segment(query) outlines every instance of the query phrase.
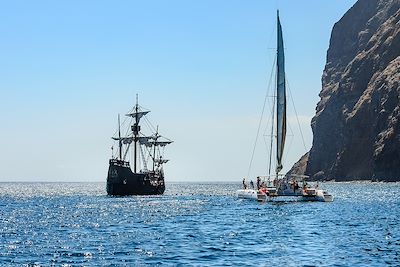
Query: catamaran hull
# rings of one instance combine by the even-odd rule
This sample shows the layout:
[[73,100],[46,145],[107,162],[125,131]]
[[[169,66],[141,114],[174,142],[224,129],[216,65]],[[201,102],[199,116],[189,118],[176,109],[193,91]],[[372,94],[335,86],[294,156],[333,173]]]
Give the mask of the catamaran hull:
[[110,163],[107,180],[107,194],[115,196],[140,195],[159,195],[163,194],[165,190],[164,177],[153,173],[133,173],[129,166],[122,166]]
[[266,194],[254,189],[241,189],[236,191],[236,196],[239,198],[244,199],[248,199],[260,201],[265,201],[267,200],[267,196]]
[[316,194],[314,195],[303,195],[300,200],[303,201],[309,201],[326,202],[332,202],[333,200],[333,196],[326,191],[322,190],[316,190]]
[[247,199],[261,201],[294,201],[292,200],[298,201],[321,202],[333,202],[333,196],[326,191],[322,190],[316,190],[316,195],[307,195],[291,193],[283,194],[283,193],[272,196],[262,192],[252,189],[241,189],[236,191],[236,196],[241,199]]

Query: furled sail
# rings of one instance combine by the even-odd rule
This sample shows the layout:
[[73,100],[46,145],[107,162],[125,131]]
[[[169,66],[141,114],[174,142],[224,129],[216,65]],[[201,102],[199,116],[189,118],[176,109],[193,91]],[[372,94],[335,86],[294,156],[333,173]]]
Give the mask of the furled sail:
[[278,11],[277,22],[277,83],[276,93],[277,101],[277,162],[276,173],[279,173],[283,169],[282,162],[282,158],[284,149],[286,133],[286,93],[284,57],[284,48],[283,43],[282,30],[279,18],[279,13]]
[[[113,140],[122,140],[120,141],[124,144],[129,144],[133,142],[134,141],[134,137],[112,137]],[[140,144],[146,144],[154,137],[140,136],[142,137],[138,137],[137,141],[138,140]]]
[[166,163],[170,160],[168,159],[155,159],[155,163],[162,164]]
[[158,146],[163,147],[167,145],[172,143],[172,141],[150,141],[146,143],[146,146]]
[[148,143],[152,138],[151,136],[140,136],[142,137],[138,137],[138,140],[140,144],[144,145]]
[[133,139],[133,137],[112,137],[113,140],[119,140],[124,144],[128,144],[132,143]]
[[151,111],[137,111],[139,112],[134,112],[126,114],[126,116],[130,116],[131,117],[136,118],[136,115],[139,121],[144,115],[145,115],[149,113]]

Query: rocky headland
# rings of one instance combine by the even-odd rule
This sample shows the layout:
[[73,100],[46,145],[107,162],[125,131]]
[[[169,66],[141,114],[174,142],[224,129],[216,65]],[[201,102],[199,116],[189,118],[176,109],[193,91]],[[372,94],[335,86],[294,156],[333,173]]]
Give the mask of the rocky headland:
[[289,172],[309,175],[316,180],[333,180],[340,181],[359,180],[400,181],[400,87],[400,0],[358,0],[334,26],[331,35],[326,64],[322,77],[322,89],[319,95],[320,100],[316,108],[316,113],[311,122],[313,133],[313,142],[311,150],[300,159]]

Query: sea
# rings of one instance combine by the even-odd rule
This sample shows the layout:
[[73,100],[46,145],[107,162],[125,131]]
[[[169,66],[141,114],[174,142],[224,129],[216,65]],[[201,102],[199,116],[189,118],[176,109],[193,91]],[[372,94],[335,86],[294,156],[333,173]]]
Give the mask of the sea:
[[234,192],[242,186],[238,183],[167,183],[166,193],[161,196],[110,197],[106,195],[105,183],[0,183],[0,266],[400,266],[400,183],[351,182],[347,183],[321,183],[320,187],[327,189],[335,198],[333,203],[286,201],[260,203],[236,198]]

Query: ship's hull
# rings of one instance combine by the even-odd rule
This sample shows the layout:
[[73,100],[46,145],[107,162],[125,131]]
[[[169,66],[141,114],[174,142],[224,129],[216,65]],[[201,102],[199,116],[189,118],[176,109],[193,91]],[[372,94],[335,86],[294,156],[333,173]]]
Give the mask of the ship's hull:
[[158,195],[163,194],[165,190],[165,186],[163,174],[160,172],[155,172],[133,173],[129,165],[124,162],[114,160],[110,160],[107,181],[107,194],[116,196],[139,195]]

